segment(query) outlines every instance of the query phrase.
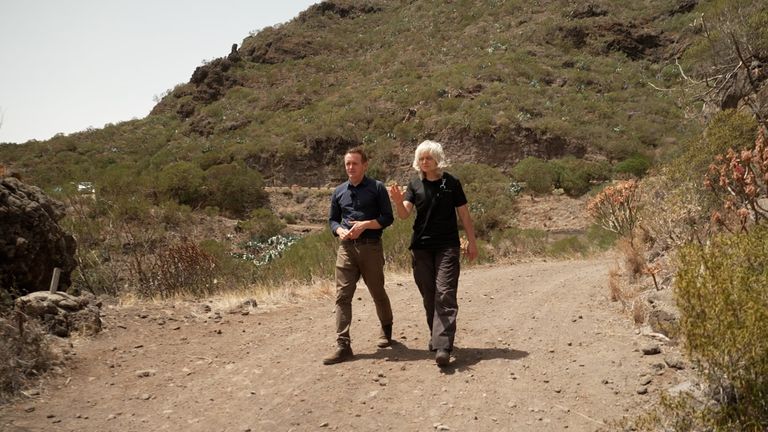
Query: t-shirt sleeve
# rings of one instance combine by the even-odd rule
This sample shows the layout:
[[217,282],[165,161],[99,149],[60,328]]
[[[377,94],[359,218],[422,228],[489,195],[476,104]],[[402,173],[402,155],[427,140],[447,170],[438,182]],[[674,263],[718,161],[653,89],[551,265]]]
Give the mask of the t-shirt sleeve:
[[405,192],[403,200],[408,202],[415,203],[415,191],[413,183],[413,181],[410,181],[408,185]]
[[467,199],[463,190],[461,183],[458,179],[454,179],[456,183],[453,189],[454,193],[453,194],[453,199],[454,207],[460,207],[467,204]]

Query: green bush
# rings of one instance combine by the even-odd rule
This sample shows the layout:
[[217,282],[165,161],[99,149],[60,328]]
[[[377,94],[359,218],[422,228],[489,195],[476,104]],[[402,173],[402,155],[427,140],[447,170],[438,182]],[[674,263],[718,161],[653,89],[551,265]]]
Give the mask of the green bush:
[[160,171],[157,181],[157,187],[161,194],[168,198],[174,199],[180,203],[196,207],[203,197],[202,188],[204,181],[204,172],[197,165],[184,161],[169,164]]
[[525,182],[528,189],[537,194],[544,194],[549,193],[553,190],[557,174],[554,168],[544,160],[534,157],[527,157],[519,162],[512,170],[512,176],[518,181]]
[[566,194],[573,197],[577,197],[587,193],[590,189],[593,181],[603,181],[610,178],[610,170],[607,162],[596,162],[579,159],[572,156],[569,156],[564,158],[553,160],[550,163],[556,174],[556,186],[562,188]]
[[636,154],[618,163],[614,167],[614,171],[618,174],[622,174],[632,176],[639,178],[644,176],[651,166],[652,162],[650,158],[644,155]]
[[468,205],[477,236],[484,236],[493,230],[506,228],[514,209],[514,195],[510,187],[511,180],[494,168],[483,164],[461,164],[449,168],[448,171],[455,175],[460,179],[468,201]]
[[414,215],[404,220],[396,218],[393,224],[385,230],[382,238],[386,265],[388,270],[397,271],[410,270],[412,263],[409,248],[413,232],[412,225],[413,227]]
[[338,242],[328,229],[321,232],[312,234],[302,238],[283,252],[281,256],[258,268],[255,277],[256,281],[275,286],[282,286],[288,281],[311,282],[317,279],[333,279],[335,270],[335,259]]
[[259,208],[251,212],[248,220],[238,222],[236,228],[248,233],[252,240],[260,241],[264,241],[278,234],[285,228],[285,224],[273,213],[268,208]]
[[735,150],[753,147],[755,142],[757,126],[755,119],[746,113],[734,110],[728,110],[717,113],[708,125],[705,133],[698,139],[691,141],[679,155],[670,162],[670,176],[675,181],[681,182],[688,181],[692,178],[701,179],[716,156],[724,153],[731,148]]
[[679,252],[678,281],[675,294],[681,315],[680,326],[686,342],[686,346],[693,360],[700,365],[700,369],[719,403],[707,405],[701,416],[702,430],[764,431],[768,426],[768,326],[768,232],[765,228],[757,228],[752,232],[714,236],[709,244],[703,246],[696,244],[684,247]]
[[264,182],[262,176],[256,171],[248,168],[240,164],[233,163],[229,164],[216,165],[209,168],[205,173],[205,185],[207,190],[206,199],[206,205],[215,206],[235,217],[243,217],[250,211],[264,205],[267,195],[264,189]]

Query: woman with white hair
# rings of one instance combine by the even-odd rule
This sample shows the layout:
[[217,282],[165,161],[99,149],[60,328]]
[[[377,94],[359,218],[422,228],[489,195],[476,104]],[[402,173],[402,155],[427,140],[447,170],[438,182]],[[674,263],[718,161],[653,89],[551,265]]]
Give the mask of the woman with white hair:
[[460,182],[457,178],[442,170],[447,164],[441,144],[430,140],[418,144],[412,166],[419,174],[419,178],[411,180],[403,195],[398,185],[390,186],[389,194],[396,207],[397,216],[403,219],[407,218],[415,207],[417,212],[411,244],[413,275],[422,297],[427,321],[431,334],[429,349],[436,352],[435,359],[438,366],[443,367],[449,364],[455,336],[458,309],[457,294],[460,271],[460,242],[457,221],[457,213],[467,236],[466,256],[473,261],[478,254],[473,224],[467,205],[467,200]]

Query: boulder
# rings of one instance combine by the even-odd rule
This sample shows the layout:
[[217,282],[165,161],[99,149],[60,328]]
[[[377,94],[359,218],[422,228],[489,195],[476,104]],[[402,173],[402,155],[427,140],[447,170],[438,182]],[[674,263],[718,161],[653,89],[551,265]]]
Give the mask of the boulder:
[[37,187],[28,185],[13,177],[0,178],[0,292],[9,293],[14,297],[36,291],[49,290],[54,267],[61,268],[60,286],[66,287],[70,285],[71,275],[76,266],[75,254],[76,248],[75,239],[61,229],[57,222],[65,216],[65,208],[63,204],[47,196]]
[[30,318],[39,322],[46,328],[49,333],[62,337],[67,337],[74,333],[86,336],[93,336],[100,332],[102,327],[100,316],[101,303],[96,301],[94,296],[86,295],[78,297],[62,292],[52,293],[45,291],[31,293],[15,300],[15,307]]

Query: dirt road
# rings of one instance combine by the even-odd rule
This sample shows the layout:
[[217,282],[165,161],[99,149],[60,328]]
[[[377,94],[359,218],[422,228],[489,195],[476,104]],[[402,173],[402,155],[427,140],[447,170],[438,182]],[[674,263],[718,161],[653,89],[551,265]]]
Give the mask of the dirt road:
[[507,266],[475,267],[461,274],[459,327],[452,365],[441,371],[428,350],[420,297],[408,274],[388,275],[387,287],[395,308],[395,346],[385,349],[375,348],[376,320],[372,302],[362,284],[354,302],[353,345],[356,360],[332,366],[321,365],[321,358],[333,348],[332,298],[316,296],[275,308],[258,307],[247,312],[206,311],[204,304],[144,305],[105,309],[106,330],[95,339],[76,341],[75,355],[61,375],[45,382],[40,394],[0,409],[0,431],[353,431],[577,431],[612,430],[603,423],[638,412],[659,398],[656,394],[682,380],[681,372],[664,367],[664,357],[673,349],[662,345],[663,354],[646,356],[639,349],[654,342],[637,334],[632,324],[607,297],[607,274],[612,261],[607,258],[577,261],[535,262]]

